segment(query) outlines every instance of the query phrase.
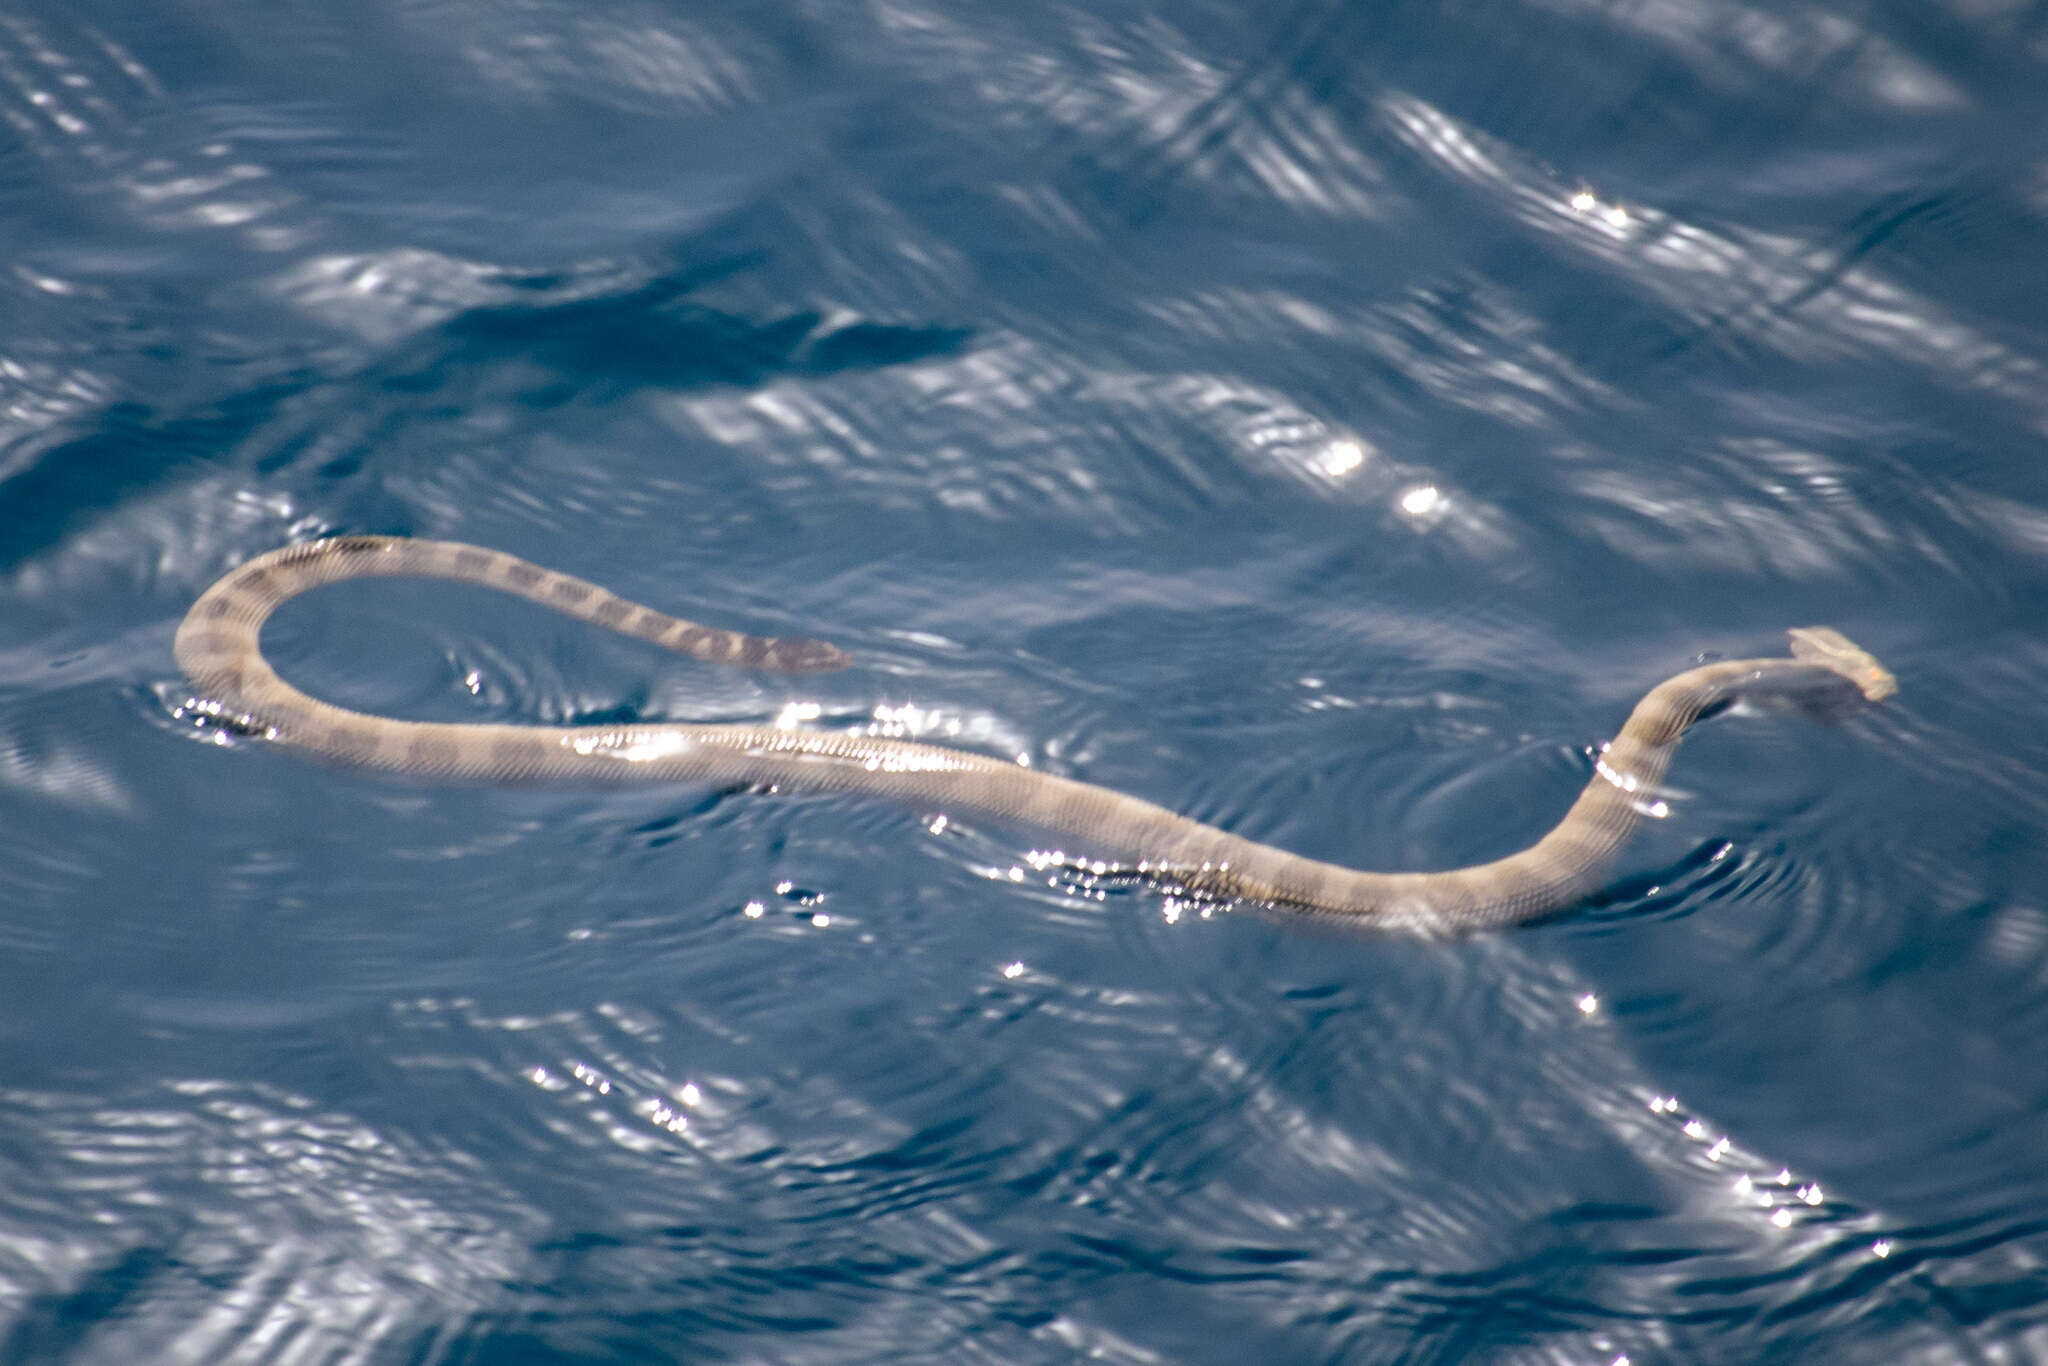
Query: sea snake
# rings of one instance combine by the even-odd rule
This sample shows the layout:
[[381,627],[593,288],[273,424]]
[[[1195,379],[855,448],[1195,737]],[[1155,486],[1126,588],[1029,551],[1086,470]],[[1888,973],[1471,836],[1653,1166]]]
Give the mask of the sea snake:
[[1595,772],[1564,818],[1534,845],[1493,862],[1448,871],[1378,873],[1321,862],[1230,834],[1135,797],[980,754],[894,739],[756,725],[668,723],[573,727],[412,722],[348,710],[310,697],[279,678],[260,651],[261,627],[281,602],[325,583],[375,576],[435,577],[504,590],[586,621],[712,662],[790,673],[839,668],[850,658],[835,646],[811,640],[764,638],[700,626],[630,602],[587,582],[491,549],[451,542],[377,536],[344,536],[274,549],[225,574],[194,603],[175,634],[175,655],[202,697],[252,733],[326,760],[423,777],[492,783],[621,781],[783,786],[875,794],[938,812],[974,812],[1073,838],[1142,876],[1190,893],[1330,913],[1368,924],[1432,932],[1475,930],[1528,922],[1569,907],[1593,890],[1642,816],[1682,735],[1699,719],[1743,698],[1776,696],[1837,705],[1880,701],[1896,690],[1894,678],[1868,654],[1829,627],[1793,629],[1790,657],[1721,661],[1690,668],[1651,689],[1596,760]]

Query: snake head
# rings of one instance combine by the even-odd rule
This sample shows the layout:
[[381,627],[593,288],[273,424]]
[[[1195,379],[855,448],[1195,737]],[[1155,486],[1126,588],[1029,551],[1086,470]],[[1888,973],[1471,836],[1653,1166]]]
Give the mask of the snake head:
[[1836,630],[1822,626],[1791,629],[1791,653],[1795,659],[1830,671],[1847,679],[1857,687],[1867,701],[1880,702],[1896,693],[1897,681],[1893,674],[1876,661],[1874,657]]

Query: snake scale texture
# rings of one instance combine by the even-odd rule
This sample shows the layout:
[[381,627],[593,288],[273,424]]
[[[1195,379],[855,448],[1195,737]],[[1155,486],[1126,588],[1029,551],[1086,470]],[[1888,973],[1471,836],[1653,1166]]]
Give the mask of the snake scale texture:
[[665,723],[571,728],[415,722],[356,712],[314,699],[282,680],[260,652],[262,624],[283,601],[323,584],[373,576],[434,577],[501,589],[580,619],[709,661],[786,673],[839,668],[850,658],[833,646],[810,640],[762,638],[700,626],[622,599],[590,583],[484,547],[421,539],[347,535],[273,550],[229,572],[195,601],[176,634],[175,654],[201,695],[256,734],[324,760],[430,778],[496,783],[682,782],[721,785],[762,784],[872,794],[933,811],[972,812],[1070,837],[1146,876],[1197,893],[1328,913],[1374,925],[1440,933],[1508,926],[1554,914],[1594,890],[1644,813],[1681,737],[1700,718],[1748,696],[1820,697],[1834,707],[1880,701],[1895,691],[1895,680],[1872,657],[1829,627],[1792,630],[1791,657],[1722,661],[1687,669],[1650,690],[1598,758],[1595,773],[1563,819],[1536,844],[1493,862],[1443,872],[1377,873],[1316,861],[1219,830],[1131,796],[974,753],[900,740],[766,726]]

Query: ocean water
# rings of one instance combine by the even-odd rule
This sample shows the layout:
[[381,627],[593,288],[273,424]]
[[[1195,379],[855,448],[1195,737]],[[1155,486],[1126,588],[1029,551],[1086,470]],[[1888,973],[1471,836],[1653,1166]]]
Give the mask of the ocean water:
[[[0,24],[0,1363],[1928,1363],[2048,1361],[2048,6],[2004,1],[1635,4],[679,2],[8,0]],[[1546,924],[1458,940],[1375,935],[1043,868],[1033,834],[852,797],[746,791],[451,788],[318,765],[194,720],[170,638],[190,602],[226,569],[277,545],[345,531],[445,537],[499,547],[706,623],[832,639],[857,657],[846,672],[783,679],[692,664],[480,590],[396,581],[325,588],[282,611],[264,642],[285,675],[330,700],[403,717],[519,723],[773,719],[955,744],[1137,794],[1251,837],[1364,868],[1447,868],[1516,850],[1556,822],[1636,696],[1697,659],[1777,651],[1786,626],[1837,625],[1898,673],[1898,697],[1837,724],[1738,710],[1688,740],[1649,824],[1599,894]]]

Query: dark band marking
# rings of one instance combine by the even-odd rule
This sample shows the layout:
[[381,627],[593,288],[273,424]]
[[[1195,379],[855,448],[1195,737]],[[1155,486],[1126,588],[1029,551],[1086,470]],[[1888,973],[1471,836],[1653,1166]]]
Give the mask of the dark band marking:
[[391,541],[386,538],[371,536],[342,536],[309,543],[303,547],[305,554],[299,558],[312,558],[322,555],[335,554],[348,556],[386,552],[391,546]]
[[845,651],[827,642],[801,638],[785,638],[777,640],[765,661],[767,667],[787,672],[809,672],[833,670],[843,668],[852,661]]
[[328,732],[326,749],[339,756],[361,762],[377,754],[380,748],[380,736],[363,722],[344,721],[335,723]]
[[446,770],[455,767],[459,760],[459,751],[454,741],[428,736],[413,738],[406,746],[405,759],[408,766],[424,771]]
[[208,629],[194,628],[183,633],[180,642],[188,658],[201,663],[212,661],[223,663],[238,659],[242,652],[242,639],[234,634]]
[[490,743],[491,766],[493,770],[509,776],[521,775],[532,768],[535,746],[527,737],[499,735],[493,737]]

